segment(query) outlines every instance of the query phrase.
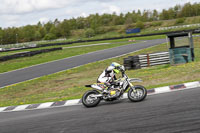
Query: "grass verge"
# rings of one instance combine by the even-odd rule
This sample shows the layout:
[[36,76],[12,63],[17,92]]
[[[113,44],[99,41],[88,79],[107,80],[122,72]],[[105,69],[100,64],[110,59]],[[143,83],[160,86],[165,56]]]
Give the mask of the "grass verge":
[[[2,52],[1,51],[0,56],[10,55],[16,53],[30,51],[44,49],[58,47],[69,47],[74,46],[89,45],[103,43],[113,43],[126,42],[130,40],[139,40],[137,41],[142,40],[149,40],[156,39],[165,38],[165,36],[163,35],[157,35],[159,36],[154,36],[142,37],[132,38],[118,39],[114,40],[98,41],[93,42],[77,43],[69,44],[65,45],[61,45],[53,46],[43,47],[31,49],[25,49],[14,51]],[[55,41],[50,43],[60,43],[62,42],[63,44],[63,41]]]
[[[117,40],[108,41],[106,42],[111,44],[103,45],[99,45],[87,47],[80,48],[82,47],[77,48],[73,48],[67,49],[67,47],[75,46],[88,45],[94,44],[94,42],[92,43],[82,43],[70,45],[62,45],[60,46],[66,48],[64,49],[63,50],[58,52],[56,51],[48,53],[45,53],[37,55],[31,57],[27,57],[10,60],[4,62],[0,62],[0,73],[6,72],[26,67],[47,62],[61,59],[78,55],[85,54],[90,52],[94,52],[94,51],[106,49],[120,46],[130,44],[136,43],[134,42],[129,42],[128,39],[122,39],[117,41]],[[141,40],[145,40],[162,38],[165,36],[155,36],[151,38],[149,37],[147,37],[137,38],[136,41],[137,42]],[[11,52],[2,53],[0,54],[9,55],[14,53],[14,51],[13,51],[13,52],[9,53]],[[16,52],[30,51],[34,50],[30,50],[26,49],[27,50],[17,51]],[[47,48],[53,48],[57,46],[52,46],[50,47],[45,47],[45,50]],[[34,49],[35,50],[44,49],[44,48],[36,48],[38,49]],[[107,41],[100,41],[102,42],[97,42],[100,43],[104,43]],[[131,40],[133,40],[132,38]]]
[[[40,103],[45,102],[66,100],[80,98],[85,91],[89,89],[84,87],[85,84],[90,84],[94,83],[101,72],[112,62],[118,62],[122,64],[125,57],[132,55],[136,55],[145,53],[149,53],[163,51],[167,51],[166,44],[162,44],[153,47],[138,51],[139,52],[132,53],[125,56],[120,57],[92,63],[72,69],[42,77],[29,81],[24,82],[0,89],[0,106],[7,106],[25,104]],[[143,79],[144,83],[138,83],[146,86],[147,89],[164,86],[171,85],[200,80],[200,39],[195,37],[195,50],[196,58],[195,62],[194,62],[172,66],[168,65],[163,65],[151,67],[143,69],[126,71],[130,77],[135,77]]]
[[44,53],[29,57],[18,58],[16,59],[10,60],[3,62],[0,63],[0,73],[9,71],[21,68],[27,67],[33,65],[39,64],[47,62],[61,59],[78,55],[84,54],[95,51],[100,50],[111,48],[128,44],[132,44],[129,42],[121,42],[123,43],[111,44],[102,45],[87,47],[72,48],[68,49],[66,48],[62,50],[58,51],[53,51],[48,53]]

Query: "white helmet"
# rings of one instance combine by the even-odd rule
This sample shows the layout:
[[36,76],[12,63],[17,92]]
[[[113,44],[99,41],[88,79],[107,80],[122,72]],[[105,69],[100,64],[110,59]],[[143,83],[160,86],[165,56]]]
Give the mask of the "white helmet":
[[116,68],[113,66],[107,66],[109,67],[105,70],[110,71],[111,71]]

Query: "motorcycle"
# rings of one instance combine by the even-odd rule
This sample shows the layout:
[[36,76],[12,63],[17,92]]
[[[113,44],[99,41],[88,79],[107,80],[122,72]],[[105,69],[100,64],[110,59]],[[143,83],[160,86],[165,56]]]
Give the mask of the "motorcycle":
[[97,83],[90,85],[85,85],[85,87],[88,87],[93,88],[93,89],[86,92],[84,94],[82,97],[82,102],[85,107],[93,107],[97,106],[100,102],[102,100],[109,101],[113,101],[121,98],[126,91],[128,90],[128,99],[133,102],[138,102],[142,101],[146,98],[147,94],[147,91],[145,87],[140,85],[134,85],[130,82],[142,82],[142,80],[137,78],[129,78],[125,73],[125,69],[123,65],[122,67],[121,65],[120,70],[122,74],[122,78],[120,78],[113,83],[109,84],[111,85],[106,85],[103,83]]

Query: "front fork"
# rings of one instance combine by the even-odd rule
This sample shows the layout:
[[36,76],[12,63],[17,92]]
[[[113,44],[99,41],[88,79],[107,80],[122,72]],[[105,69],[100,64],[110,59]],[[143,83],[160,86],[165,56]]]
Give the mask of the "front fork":
[[137,93],[137,92],[134,86],[130,81],[129,84],[131,88],[132,90],[133,88],[133,92],[136,93]]

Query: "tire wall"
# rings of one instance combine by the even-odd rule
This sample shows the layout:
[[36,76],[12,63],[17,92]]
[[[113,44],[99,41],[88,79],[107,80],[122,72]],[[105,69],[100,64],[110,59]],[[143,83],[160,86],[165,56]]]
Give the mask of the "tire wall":
[[4,56],[0,57],[0,61],[5,61],[18,58],[24,57],[28,57],[33,56],[39,54],[45,53],[58,50],[62,50],[62,47],[58,47],[58,48],[45,49],[32,51],[28,52],[24,52],[11,55]]

